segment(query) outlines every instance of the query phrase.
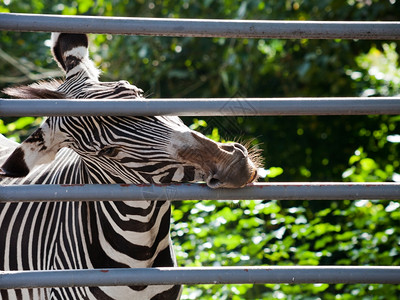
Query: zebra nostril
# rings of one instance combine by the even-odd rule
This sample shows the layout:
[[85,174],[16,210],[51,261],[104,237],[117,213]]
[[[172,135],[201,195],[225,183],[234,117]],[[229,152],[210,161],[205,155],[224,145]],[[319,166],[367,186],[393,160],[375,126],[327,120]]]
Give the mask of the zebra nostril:
[[238,149],[242,151],[245,155],[246,156],[248,155],[248,151],[247,150],[244,146],[239,143],[234,143],[235,150],[236,149]]
[[216,188],[220,186],[222,183],[219,179],[214,176],[210,176],[207,180],[206,182],[208,186],[208,187],[212,188]]
[[222,150],[232,153],[235,151],[235,148],[233,144],[222,144],[220,147]]
[[228,144],[223,144],[219,147],[223,150],[228,152],[233,153],[236,151],[240,151],[241,152],[246,156],[248,155],[248,152],[246,148],[242,145],[238,143],[226,143]]

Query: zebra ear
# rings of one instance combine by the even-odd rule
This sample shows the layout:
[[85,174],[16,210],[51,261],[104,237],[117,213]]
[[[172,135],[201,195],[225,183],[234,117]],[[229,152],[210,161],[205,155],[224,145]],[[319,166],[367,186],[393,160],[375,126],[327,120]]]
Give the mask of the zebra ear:
[[29,174],[30,171],[37,165],[48,163],[54,160],[56,154],[62,147],[60,142],[56,140],[51,132],[52,132],[46,122],[39,128],[20,145],[19,145],[0,168],[0,176],[17,177],[23,177]]
[[75,74],[79,71],[85,71],[89,77],[93,79],[97,79],[99,75],[99,70],[95,67],[93,62],[89,59],[88,46],[88,39],[87,35],[83,34],[56,33],[52,33],[51,38],[51,42],[52,44],[51,49],[54,57],[60,67],[66,72],[67,78],[71,75]]

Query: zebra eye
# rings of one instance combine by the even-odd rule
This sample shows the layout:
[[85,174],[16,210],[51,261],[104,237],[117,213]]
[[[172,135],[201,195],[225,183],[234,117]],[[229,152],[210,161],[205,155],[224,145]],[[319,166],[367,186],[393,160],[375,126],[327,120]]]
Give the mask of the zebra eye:
[[98,155],[100,156],[104,156],[113,157],[117,155],[118,153],[118,148],[116,147],[107,147],[103,148],[103,149],[99,151]]

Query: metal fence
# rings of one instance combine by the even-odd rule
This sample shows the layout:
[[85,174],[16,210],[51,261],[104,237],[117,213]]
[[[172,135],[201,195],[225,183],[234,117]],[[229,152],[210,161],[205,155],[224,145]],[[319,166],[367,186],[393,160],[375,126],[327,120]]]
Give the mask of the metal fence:
[[311,21],[277,21],[243,20],[229,20],[154,18],[132,18],[110,17],[76,16],[24,14],[9,13],[0,15],[0,30],[25,31],[31,31],[83,33],[95,33],[149,35],[184,37],[215,37],[238,38],[272,38],[295,39],[382,39],[389,40],[400,39],[400,22],[351,22],[341,21],[337,22]]
[[400,97],[372,97],[368,98],[340,97],[330,98],[234,98],[230,99],[224,98],[184,99],[146,99],[130,101],[125,99],[101,100],[62,100],[38,99],[18,100],[0,99],[0,111],[2,116],[52,116],[61,115],[66,116],[99,115],[117,116],[130,115],[143,116],[166,115],[193,116],[265,116],[278,115],[282,116],[295,115],[356,115],[379,114],[400,114]]
[[[16,14],[0,13],[0,30],[25,31],[56,31],[80,33],[95,33],[205,37],[255,38],[362,39],[400,39],[400,22],[327,22],[271,21],[211,20],[136,18],[125,18]],[[7,289],[60,286],[127,285],[233,283],[380,283],[400,284],[400,267],[375,266],[371,267],[337,266],[316,266],[289,267],[276,266],[250,267],[118,269],[47,271],[14,271],[0,272],[0,289]],[[400,97],[353,98],[319,98],[195,99],[158,99],[134,101],[124,100],[14,100],[0,99],[0,116],[85,115],[178,115],[182,116],[213,115],[333,115],[400,114]],[[222,200],[243,199],[317,200],[370,199],[390,199],[395,200],[400,198],[400,183],[311,183],[260,183],[237,190],[212,190],[201,184],[161,185],[138,186],[132,185],[108,185],[0,186],[0,202],[35,201],[53,201],[154,200],[218,199]]]

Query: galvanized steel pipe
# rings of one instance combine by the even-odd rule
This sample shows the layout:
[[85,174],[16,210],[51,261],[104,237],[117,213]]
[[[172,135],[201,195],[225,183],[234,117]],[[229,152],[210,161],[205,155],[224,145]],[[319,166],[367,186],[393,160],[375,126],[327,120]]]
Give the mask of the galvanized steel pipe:
[[114,99],[110,100],[70,99],[12,99],[0,99],[0,116],[80,116],[85,115],[122,116],[126,115],[137,116],[171,115],[186,116],[269,116],[276,115],[280,116],[295,115],[357,115],[380,114],[400,114],[400,97],[373,97],[369,98],[351,97],[332,97],[330,98],[200,98],[178,99],[144,99],[140,100]]
[[369,39],[392,40],[400,39],[400,22],[378,22],[362,21],[358,22],[340,21],[296,21],[244,20],[196,19],[148,18],[107,17],[89,16],[77,16],[11,13],[0,13],[0,30],[21,31],[29,31],[83,33],[147,35],[184,37],[215,37],[238,38],[270,38],[293,39]]
[[336,266],[267,266],[258,267],[249,266],[245,267],[208,267],[186,268],[148,268],[126,269],[104,269],[49,271],[20,271],[0,272],[0,289],[38,288],[53,287],[109,286],[160,285],[185,284],[226,284],[243,283],[256,284],[279,283],[295,284],[304,283],[361,283],[400,284],[400,267],[390,267],[386,266],[372,267]]
[[347,199],[351,200],[364,199],[389,199],[396,200],[400,199],[400,183],[332,183],[327,182],[293,183],[256,183],[240,189],[210,189],[204,184],[143,185],[116,184],[110,185],[8,185],[0,185],[0,202],[37,201],[140,201],[167,200],[172,201],[193,200],[268,200],[272,199],[279,200],[342,200]]

